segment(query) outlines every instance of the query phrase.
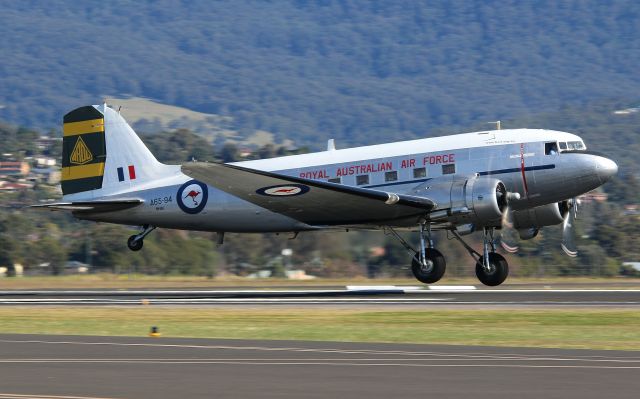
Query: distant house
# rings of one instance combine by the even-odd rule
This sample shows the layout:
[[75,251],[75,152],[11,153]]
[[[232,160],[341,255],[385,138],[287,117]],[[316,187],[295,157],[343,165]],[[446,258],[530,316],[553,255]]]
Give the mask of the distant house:
[[238,154],[240,158],[246,158],[251,156],[252,154],[253,156],[253,152],[250,148],[246,147],[242,147],[238,150]]
[[602,203],[607,202],[608,198],[608,194],[600,191],[591,191],[579,197],[582,202],[587,203],[597,202]]
[[629,267],[637,272],[640,272],[640,262],[623,262],[623,266]]
[[37,182],[41,182],[52,185],[60,183],[61,173],[60,169],[56,168],[35,168],[31,170],[30,180]]
[[11,192],[25,190],[32,188],[33,186],[32,184],[26,183],[11,182],[5,181],[0,181],[0,191],[9,192]]
[[624,206],[624,209],[623,214],[629,216],[635,216],[640,215],[640,206],[637,204],[628,204]]
[[5,161],[0,163],[0,176],[24,176],[28,175],[30,171],[30,167],[27,162],[13,161]]
[[640,112],[640,107],[632,107],[634,108],[629,108],[625,109],[617,110],[613,112],[616,115],[627,115],[635,113]]
[[36,157],[34,160],[37,166],[40,167],[48,167],[55,166],[57,161],[53,158],[47,157]]
[[40,138],[36,140],[36,146],[38,150],[43,151],[49,150],[53,144],[57,141],[59,141],[63,139],[61,137],[57,137],[41,136]]

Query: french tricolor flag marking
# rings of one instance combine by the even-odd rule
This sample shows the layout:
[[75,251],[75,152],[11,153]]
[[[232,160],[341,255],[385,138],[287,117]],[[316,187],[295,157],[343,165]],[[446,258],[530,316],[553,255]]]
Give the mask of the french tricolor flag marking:
[[[128,180],[132,180],[136,179],[135,165],[129,165],[127,169],[128,169]],[[120,182],[126,181],[125,180],[124,167],[119,167],[117,168],[118,178]]]

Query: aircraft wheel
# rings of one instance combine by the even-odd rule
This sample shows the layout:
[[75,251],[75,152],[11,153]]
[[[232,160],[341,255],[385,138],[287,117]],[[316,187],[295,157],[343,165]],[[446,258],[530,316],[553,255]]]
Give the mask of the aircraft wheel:
[[134,251],[138,251],[142,249],[143,245],[143,239],[137,239],[137,235],[133,235],[128,238],[127,245],[130,250]]
[[489,255],[489,270],[485,270],[483,263],[483,258],[481,256],[476,264],[476,275],[482,284],[489,286],[497,286],[504,282],[508,275],[508,264],[505,258],[499,254],[492,251]]
[[425,251],[426,265],[422,265],[419,259],[419,253],[415,254],[412,260],[412,272],[416,279],[423,283],[428,284],[435,283],[441,279],[445,272],[446,268],[446,262],[444,257],[438,250],[431,248],[427,248]]

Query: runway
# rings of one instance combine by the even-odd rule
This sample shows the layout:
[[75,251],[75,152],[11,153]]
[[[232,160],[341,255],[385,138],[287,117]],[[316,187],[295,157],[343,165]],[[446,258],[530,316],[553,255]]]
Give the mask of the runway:
[[384,306],[477,307],[580,307],[631,308],[640,307],[640,289],[508,289],[479,289],[473,286],[349,286],[340,288],[252,289],[189,290],[185,289],[167,290],[10,290],[0,291],[0,306],[17,305],[43,306],[47,305],[88,306],[122,305],[126,306],[143,305],[242,306],[272,306],[295,305],[324,306]]
[[391,397],[504,398],[600,398],[604,397],[636,398],[640,371],[640,352],[416,345],[278,341],[249,341],[227,340],[23,335],[0,335],[0,398],[226,398],[387,398]]

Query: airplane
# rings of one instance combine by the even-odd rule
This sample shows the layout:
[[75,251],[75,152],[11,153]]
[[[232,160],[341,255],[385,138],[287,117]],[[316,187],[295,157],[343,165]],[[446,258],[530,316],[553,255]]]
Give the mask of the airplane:
[[[474,260],[476,275],[484,285],[496,286],[504,282],[508,274],[508,262],[497,251],[497,231],[511,231],[524,240],[534,238],[544,226],[563,224],[562,248],[571,256],[578,254],[572,236],[578,196],[599,187],[617,173],[617,164],[604,156],[587,150],[583,140],[573,133],[536,129],[508,129],[484,131],[336,150],[331,139],[326,151],[227,164],[195,161],[179,165],[167,165],[158,161],[120,114],[106,104],[75,108],[63,117],[62,202],[33,205],[42,209],[71,211],[77,219],[140,226],[140,232],[128,238],[127,245],[133,251],[141,250],[146,236],[157,228],[165,228],[217,232],[219,245],[223,243],[225,232],[250,233],[294,233],[331,229],[350,229],[383,230],[400,241],[409,253],[412,273],[421,283],[432,284],[441,279],[446,269],[446,257],[433,246],[432,231],[445,230],[461,243]],[[465,242],[462,236],[478,231],[483,233],[483,248],[479,253]],[[417,232],[420,246],[416,249],[399,235],[398,230]],[[505,249],[513,249],[513,243],[506,243]]]

